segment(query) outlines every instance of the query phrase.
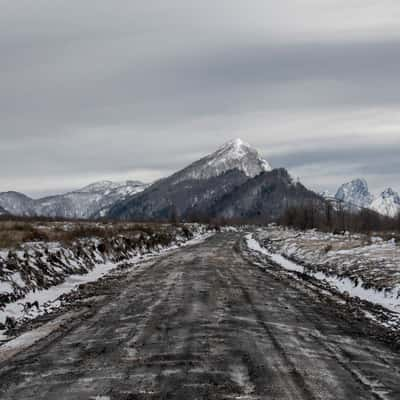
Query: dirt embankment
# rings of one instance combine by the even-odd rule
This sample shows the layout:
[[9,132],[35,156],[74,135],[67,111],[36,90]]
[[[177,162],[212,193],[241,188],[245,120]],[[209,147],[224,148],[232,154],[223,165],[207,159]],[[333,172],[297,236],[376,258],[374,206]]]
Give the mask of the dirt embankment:
[[[87,274],[98,264],[117,263],[138,256],[147,254],[174,245],[178,245],[204,232],[207,228],[201,225],[135,225],[131,224],[119,225],[109,228],[107,226],[94,224],[86,226],[69,223],[63,226],[63,233],[59,233],[62,228],[58,225],[49,225],[37,226],[33,229],[47,232],[46,237],[53,240],[44,240],[24,242],[9,250],[0,250],[0,311],[7,304],[24,298],[28,292],[46,289],[63,283],[68,276],[75,274]],[[56,237],[61,240],[55,242]],[[10,232],[16,227],[12,226]]]

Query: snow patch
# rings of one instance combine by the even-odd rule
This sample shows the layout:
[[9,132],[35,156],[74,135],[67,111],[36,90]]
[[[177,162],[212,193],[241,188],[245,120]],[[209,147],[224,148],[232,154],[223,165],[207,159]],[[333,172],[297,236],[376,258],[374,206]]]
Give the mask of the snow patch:
[[[78,265],[81,261],[72,257],[64,261],[72,268],[77,263],[79,273],[75,273],[65,276],[62,283],[56,284],[46,289],[39,287],[27,291],[22,298],[5,304],[0,309],[0,323],[5,324],[7,317],[12,318],[17,321],[35,318],[60,307],[61,303],[58,299],[63,295],[75,290],[82,284],[94,282],[108,274],[118,267],[119,263],[115,260],[121,261],[122,258],[106,261],[98,251],[93,254],[93,260],[97,260],[95,264],[88,269],[82,269],[83,265]],[[178,234],[170,245],[165,246],[157,245],[149,249],[133,250],[129,253],[125,250],[126,256],[122,262],[135,265],[141,262],[177,249],[184,246],[194,245],[202,242],[214,234],[214,232],[207,231],[205,227],[201,225],[194,225],[192,230],[193,236],[189,241]],[[0,281],[0,293],[14,293],[16,281],[20,286],[20,289],[25,287],[27,290],[26,284],[21,278],[19,272],[12,274],[12,280],[4,281]],[[50,260],[42,259],[51,273],[46,279],[54,279],[56,275],[61,273],[54,264]],[[54,243],[47,243],[47,250],[51,250],[55,251],[59,250],[59,245]],[[97,245],[96,239],[91,239],[87,246]],[[0,340],[5,340],[4,331],[0,330]]]
[[248,234],[245,238],[247,243],[247,247],[251,250],[262,254],[268,257],[275,263],[279,265],[283,268],[289,271],[293,271],[307,274],[321,281],[325,281],[342,294],[347,294],[351,297],[357,297],[375,304],[377,304],[389,310],[400,314],[400,298],[391,291],[379,291],[363,287],[363,282],[360,278],[356,284],[348,278],[344,278],[333,275],[328,275],[322,272],[313,272],[306,269],[301,265],[289,260],[280,254],[272,253],[264,247],[254,238],[252,234]]

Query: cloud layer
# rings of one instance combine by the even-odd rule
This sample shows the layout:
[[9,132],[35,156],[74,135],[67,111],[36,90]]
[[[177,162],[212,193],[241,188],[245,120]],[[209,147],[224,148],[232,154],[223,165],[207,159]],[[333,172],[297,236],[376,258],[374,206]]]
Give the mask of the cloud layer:
[[293,174],[315,189],[333,189],[345,180],[358,176],[366,177],[375,191],[391,185],[399,191],[400,165],[397,155],[400,150],[400,87],[398,76],[400,37],[400,4],[393,0],[324,0],[271,0],[171,1],[104,1],[6,1],[2,2],[0,18],[0,170],[0,190],[21,190],[35,195],[71,189],[101,178],[118,179],[129,178],[150,181],[178,169],[234,137],[240,137],[256,146],[274,166],[287,166]]

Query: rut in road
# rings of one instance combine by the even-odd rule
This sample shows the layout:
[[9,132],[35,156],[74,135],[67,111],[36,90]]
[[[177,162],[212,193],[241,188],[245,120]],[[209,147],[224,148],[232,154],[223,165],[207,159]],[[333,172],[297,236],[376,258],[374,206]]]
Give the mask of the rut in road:
[[328,304],[319,301],[292,285],[284,274],[264,272],[246,260],[235,245],[241,238],[240,234],[222,233],[196,246],[183,248],[128,276],[124,282],[113,290],[92,316],[72,324],[70,328],[52,336],[0,366],[0,398],[5,399],[186,399],[364,399],[400,399],[400,356],[385,346],[365,336],[361,327],[335,318]]

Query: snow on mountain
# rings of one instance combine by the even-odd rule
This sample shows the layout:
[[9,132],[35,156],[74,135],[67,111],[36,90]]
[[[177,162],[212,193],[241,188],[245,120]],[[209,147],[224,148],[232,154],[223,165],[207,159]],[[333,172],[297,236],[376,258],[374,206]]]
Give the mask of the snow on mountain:
[[0,216],[8,215],[9,214],[4,208],[0,207]]
[[111,207],[117,202],[122,201],[145,190],[145,189],[151,185],[145,184],[139,181],[130,181],[132,180],[121,183],[114,183],[113,187],[109,186],[104,192],[104,196],[102,200],[102,206],[98,208],[95,212],[91,212],[90,216],[99,217],[104,217],[108,212]]
[[89,193],[102,192],[104,193],[115,189],[126,184],[125,182],[116,182],[104,180],[105,181],[99,181],[88,185],[78,190],[81,193],[85,192]]
[[350,182],[343,184],[338,190],[335,196],[336,200],[355,206],[361,208],[368,208],[374,200],[374,198],[369,191],[368,185],[365,179],[355,179]]
[[335,197],[329,190],[325,190],[321,192],[319,192],[319,194],[320,196],[326,199],[331,200],[329,199],[334,199]]
[[85,219],[97,215],[105,214],[114,203],[127,197],[144,190],[148,186],[138,181],[115,182],[107,181],[97,182],[75,191],[59,195],[50,196],[35,200],[28,197],[20,193],[12,192],[0,193],[0,206],[13,215],[22,216],[41,216],[59,218],[80,218]]
[[365,179],[356,179],[341,186],[338,190],[335,196],[335,200],[342,202],[346,205],[350,206],[350,210],[358,210],[361,208],[367,208],[386,216],[393,217],[397,216],[400,211],[400,198],[399,194],[389,187],[379,195],[375,196],[369,192],[368,185]]
[[384,191],[374,200],[370,206],[371,209],[383,215],[391,217],[396,217],[400,212],[400,198],[399,194],[392,189],[389,188]]
[[175,183],[192,179],[209,179],[213,177],[219,176],[228,171],[236,169],[242,172],[247,176],[252,178],[265,171],[271,171],[271,165],[259,155],[258,151],[240,139],[236,139],[226,143],[213,153],[195,162],[175,175]]
[[103,181],[99,181],[88,185],[78,190],[77,192],[82,193],[101,193],[105,195],[112,193],[113,191],[117,191],[122,194],[125,193],[130,194],[128,193],[137,192],[137,188],[141,188],[144,184],[139,181],[135,181],[131,180],[119,182],[105,180]]
[[76,218],[89,218],[99,213],[104,215],[112,205],[117,201],[126,199],[125,197],[142,191],[148,186],[140,182],[132,181],[121,182],[101,181],[87,186],[79,190],[61,195],[48,197],[38,200],[35,209],[37,215],[53,217]]
[[[137,194],[148,187],[142,183],[134,181],[121,182],[101,181],[89,185],[76,191],[59,195],[46,197],[36,200],[31,199],[21,194],[15,194],[13,199],[9,199],[10,195],[0,194],[0,205],[7,211],[15,215],[43,216],[69,218],[86,218],[106,216],[115,203],[124,203],[126,199],[136,198]],[[229,185],[235,185],[249,178],[253,178],[263,172],[271,171],[271,166],[259,155],[258,151],[240,139],[235,139],[225,144],[216,151],[192,164],[168,178],[160,181],[157,185],[172,186],[185,181],[202,181],[202,186],[210,179],[219,177],[227,173],[232,173]],[[186,195],[188,189],[183,188],[177,195],[178,200]],[[204,191],[199,191],[198,196],[208,196]],[[166,204],[164,208],[168,209],[171,204]]]
[[156,182],[141,194],[115,204],[107,215],[111,218],[120,219],[126,219],[147,220],[152,219],[165,220],[176,214],[182,217],[193,218],[206,215],[212,215],[214,205],[225,195],[248,181],[271,171],[271,166],[259,155],[258,151],[240,139],[235,139],[225,144],[212,153],[194,162],[188,166],[170,176]]
[[6,192],[0,193],[0,205],[4,210],[13,215],[22,216],[30,216],[34,215],[34,200],[27,196],[18,192],[10,191]]

